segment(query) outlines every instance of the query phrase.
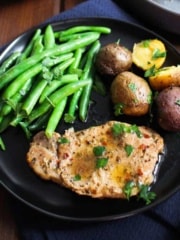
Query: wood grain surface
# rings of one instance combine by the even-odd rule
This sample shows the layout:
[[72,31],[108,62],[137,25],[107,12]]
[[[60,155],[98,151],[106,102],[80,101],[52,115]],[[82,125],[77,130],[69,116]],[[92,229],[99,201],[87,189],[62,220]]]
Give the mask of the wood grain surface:
[[[71,8],[79,3],[83,2],[83,0],[7,0],[0,0],[0,46],[6,44],[27,30],[41,23],[46,20],[46,19]],[[12,214],[9,205],[9,201],[10,195],[0,184],[0,240],[20,240],[15,221]]]

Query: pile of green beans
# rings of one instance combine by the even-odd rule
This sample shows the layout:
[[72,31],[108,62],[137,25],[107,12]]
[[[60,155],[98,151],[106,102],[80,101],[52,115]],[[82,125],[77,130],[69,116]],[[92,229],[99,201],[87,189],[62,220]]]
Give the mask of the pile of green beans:
[[[37,29],[22,52],[14,52],[1,63],[0,68],[0,134],[6,130],[10,126],[21,126],[29,138],[35,130],[45,129],[46,137],[51,137],[60,121],[64,117],[64,122],[73,123],[77,116],[83,121],[86,121],[91,92],[93,84],[94,74],[94,60],[100,48],[100,38],[102,34],[110,34],[111,29],[103,26],[76,26],[60,31],[54,31],[52,26],[48,25],[43,29]],[[1,136],[1,149],[5,149]]]

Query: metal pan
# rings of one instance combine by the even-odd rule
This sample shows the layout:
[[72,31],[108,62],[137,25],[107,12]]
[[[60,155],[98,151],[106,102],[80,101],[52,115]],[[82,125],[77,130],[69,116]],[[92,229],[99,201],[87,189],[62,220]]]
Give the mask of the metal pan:
[[[164,132],[158,128],[157,123],[149,123],[148,117],[138,118],[127,118],[122,116],[116,120],[125,121],[138,124],[149,125],[159,131],[165,139],[166,149],[166,154],[161,166],[155,183],[151,190],[156,192],[157,197],[153,203],[147,206],[142,202],[132,199],[130,201],[122,200],[112,200],[108,199],[104,200],[92,199],[88,197],[79,196],[64,188],[54,183],[42,180],[33,173],[26,163],[26,152],[28,151],[29,143],[21,129],[15,128],[9,128],[2,136],[7,148],[6,152],[0,151],[0,183],[11,193],[21,201],[35,209],[50,216],[65,220],[84,221],[96,221],[117,219],[122,218],[142,212],[158,204],[169,197],[179,189],[180,185],[180,150],[180,140],[178,134]],[[159,38],[165,43],[168,54],[165,65],[177,65],[180,61],[180,56],[170,43],[156,34],[144,28],[138,26],[115,20],[98,18],[86,18],[84,19],[74,19],[66,21],[57,22],[52,24],[55,30],[59,30],[76,25],[102,25],[110,27],[112,31],[111,35],[102,36],[101,41],[102,45],[119,40],[120,39],[122,44],[131,50],[134,43],[144,39],[155,38]],[[94,103],[91,107],[88,118],[87,123],[76,122],[74,126],[75,130],[83,129],[96,124],[100,124],[111,119],[115,119],[112,112],[109,96],[103,97],[93,92],[92,97]],[[34,32],[34,28],[18,37],[9,45],[1,55],[0,59],[3,61],[11,52],[24,47]],[[70,125],[60,124],[57,131],[62,132]]]

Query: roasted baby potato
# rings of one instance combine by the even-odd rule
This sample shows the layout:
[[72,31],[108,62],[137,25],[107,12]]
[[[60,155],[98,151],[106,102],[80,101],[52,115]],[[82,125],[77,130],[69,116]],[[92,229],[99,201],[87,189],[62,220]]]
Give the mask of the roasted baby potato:
[[166,88],[170,86],[180,86],[180,66],[171,66],[169,67],[165,67],[158,70],[154,73],[154,75],[149,77],[149,83],[152,88],[152,89],[157,90],[161,90]]
[[168,131],[180,131],[180,87],[174,86],[173,87],[169,87],[161,91],[158,95],[156,99],[157,108],[158,114],[158,122],[161,128]]
[[154,66],[156,69],[160,68],[163,64],[166,58],[166,50],[165,46],[163,42],[157,39],[150,39],[148,40],[144,40],[138,43],[135,43],[133,47],[132,56],[133,63],[138,67],[146,71],[147,70]]
[[106,75],[115,76],[120,73],[129,69],[131,69],[130,68],[132,64],[132,54],[130,50],[123,46],[118,43],[111,43],[102,47],[97,55],[95,63],[97,71],[102,75]]
[[147,81],[131,72],[127,71],[126,71],[117,75],[113,81],[111,85],[111,98],[114,105],[115,113],[115,115],[124,114],[134,116],[138,116],[145,115],[149,110],[150,105],[152,98],[152,93]]

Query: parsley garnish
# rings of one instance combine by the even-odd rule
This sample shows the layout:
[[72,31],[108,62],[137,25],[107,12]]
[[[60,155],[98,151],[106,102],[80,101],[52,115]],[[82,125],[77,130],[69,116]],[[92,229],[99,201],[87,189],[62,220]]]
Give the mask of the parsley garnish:
[[134,181],[129,181],[124,185],[123,190],[123,192],[125,195],[128,201],[130,199],[132,192],[132,190],[136,185]]
[[102,156],[105,151],[106,150],[104,146],[97,146],[93,148],[93,152],[95,156]]
[[179,106],[180,106],[180,99],[176,100],[175,104]]
[[124,114],[123,113],[124,104],[122,103],[118,103],[114,105],[114,115],[116,116]]
[[145,40],[143,41],[142,42],[143,47],[147,48],[148,46],[149,48],[150,40]]
[[152,67],[145,71],[144,76],[144,77],[148,77],[153,76],[156,74],[156,69],[154,64]]
[[78,181],[81,180],[81,176],[78,174],[76,175],[75,175],[73,179],[74,181]]
[[72,114],[66,113],[64,117],[64,121],[67,123],[73,123],[75,121],[76,117],[71,115]]
[[102,168],[106,166],[108,162],[108,158],[97,158],[96,161],[96,168],[99,168],[97,169]]
[[162,52],[158,49],[155,49],[152,56],[152,59],[154,59],[166,57],[166,52]]
[[147,185],[141,184],[143,185],[138,184],[138,185],[132,180],[128,181],[127,181],[123,188],[123,192],[128,200],[131,196],[133,188],[138,187],[139,189],[138,199],[141,199],[145,201],[146,205],[150,204],[156,197],[156,193],[151,191],[149,191],[149,186]]
[[62,144],[67,143],[69,143],[69,140],[67,138],[63,137],[58,139],[60,140],[58,142]]
[[135,148],[131,145],[126,144],[128,145],[125,146],[125,150],[127,154],[127,156],[130,156],[134,149]]
[[131,125],[130,128],[130,132],[133,133],[135,133],[140,139],[142,136],[142,135],[137,125],[133,124],[135,125]]
[[102,157],[104,153],[106,150],[104,146],[97,146],[93,148],[93,152],[96,157],[97,155],[96,162],[96,167],[97,169],[102,168],[106,166],[108,162],[108,158],[104,157]]
[[152,96],[152,92],[150,92],[147,97],[147,103],[150,104],[151,104],[153,99]]
[[117,136],[124,133],[125,131],[125,125],[123,124],[115,123],[114,125],[113,123],[112,129],[113,135],[116,136]]
[[141,137],[141,133],[137,125],[132,125],[128,126],[122,123],[117,123],[113,124],[112,128],[112,132],[114,136],[117,136],[124,133],[137,133],[135,134],[139,137]]
[[138,199],[143,199],[146,203],[146,205],[150,204],[152,200],[154,200],[156,198],[156,194],[153,192],[149,191],[149,186],[147,185],[141,184],[143,185],[139,185],[140,193],[139,191]]
[[137,88],[135,84],[136,83],[130,83],[128,86],[131,91],[134,92],[135,92]]

